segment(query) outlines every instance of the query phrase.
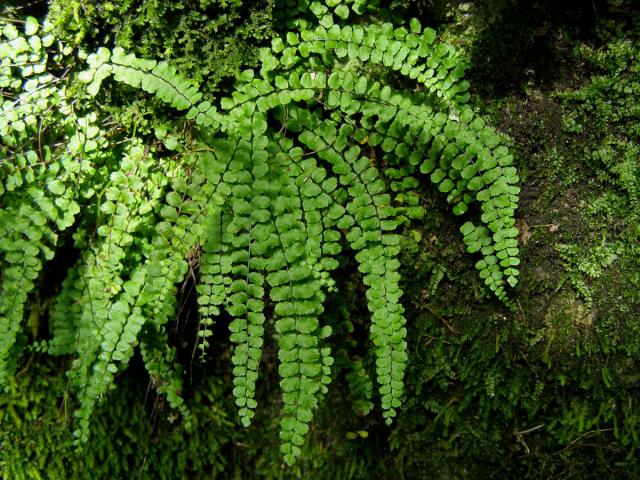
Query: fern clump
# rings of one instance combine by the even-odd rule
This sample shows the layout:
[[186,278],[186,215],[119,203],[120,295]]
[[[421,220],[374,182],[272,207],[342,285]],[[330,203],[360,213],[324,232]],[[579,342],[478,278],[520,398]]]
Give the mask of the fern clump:
[[[76,355],[68,375],[79,396],[77,439],[86,441],[92,409],[139,344],[146,366],[158,387],[190,419],[180,393],[180,373],[171,367],[174,353],[167,343],[166,326],[175,314],[177,286],[193,271],[190,258],[198,254],[197,286],[200,321],[199,348],[205,354],[216,318],[224,308],[233,318],[229,326],[233,348],[234,395],[242,424],[249,425],[257,405],[255,394],[265,332],[273,327],[278,339],[283,411],[281,423],[282,452],[289,465],[299,456],[312,416],[331,380],[332,353],[327,341],[332,329],[322,319],[326,292],[334,287],[333,273],[346,246],[353,251],[363,279],[371,319],[370,336],[376,359],[376,376],[384,418],[391,423],[402,403],[404,374],[408,360],[399,258],[401,226],[423,214],[416,188],[425,177],[446,195],[455,215],[463,215],[475,204],[479,205],[480,221],[469,220],[460,227],[469,252],[483,254],[476,267],[500,300],[506,300],[505,285],[517,283],[518,254],[514,216],[519,191],[511,157],[500,136],[469,108],[462,58],[451,46],[437,41],[435,32],[412,20],[409,29],[388,24],[350,25],[344,21],[363,11],[363,2],[311,3],[316,20],[289,21],[293,29],[260,51],[260,69],[243,71],[229,97],[205,98],[195,83],[179,76],[170,64],[138,58],[119,49],[101,49],[88,57],[89,68],[80,74],[90,96],[96,96],[108,78],[146,91],[185,114],[194,140],[177,143],[158,133],[178,155],[167,158],[134,138],[121,148],[105,146],[109,159],[83,157],[89,168],[102,172],[92,192],[68,194],[62,167],[56,167],[52,180],[63,186],[45,189],[47,176],[35,183],[45,205],[61,197],[77,206],[69,211],[98,212],[80,217],[75,236],[83,254],[64,283],[52,312],[50,353]],[[16,243],[29,236],[26,224],[2,247],[6,262],[16,266],[3,272],[1,333],[18,331],[23,313],[10,302],[20,276],[32,283],[41,267],[38,250],[16,256]],[[386,74],[416,84],[413,90],[398,90],[381,82]],[[30,189],[22,187],[6,198],[19,214]],[[73,221],[51,214],[51,236],[71,227]],[[13,339],[0,344],[0,358],[9,358]],[[52,257],[54,243],[41,254]],[[48,171],[60,162],[52,159]]]
[[[59,234],[72,226],[80,209],[80,200],[85,193],[81,187],[85,179],[95,172],[94,164],[101,162],[99,147],[102,141],[99,127],[95,126],[96,114],[81,117],[73,114],[73,107],[66,95],[66,90],[56,85],[64,80],[47,72],[47,63],[60,60],[59,53],[50,59],[46,49],[55,41],[46,25],[42,30],[34,18],[29,18],[25,23],[23,35],[13,24],[3,24],[0,54],[0,168],[0,249],[2,253],[2,282],[0,292],[0,384],[4,383],[6,376],[15,360],[14,346],[19,335],[29,293],[34,290],[44,262],[53,258]],[[62,152],[53,149],[45,142],[55,135],[47,129],[54,124],[66,147]]]

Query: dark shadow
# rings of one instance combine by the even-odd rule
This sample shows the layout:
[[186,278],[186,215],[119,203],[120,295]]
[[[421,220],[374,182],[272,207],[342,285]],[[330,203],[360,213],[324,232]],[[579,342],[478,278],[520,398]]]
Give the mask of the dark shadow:
[[31,1],[19,0],[6,0],[0,3],[0,16],[10,16],[14,18],[20,18],[26,16],[33,16],[40,19],[44,18],[48,10],[48,4],[46,0],[35,0]]
[[482,96],[501,96],[518,91],[528,82],[545,85],[567,74],[565,61],[571,53],[569,39],[594,39],[597,22],[600,18],[608,15],[609,8],[607,0],[477,0],[475,22],[479,29],[479,37],[470,53],[472,63],[467,77]]

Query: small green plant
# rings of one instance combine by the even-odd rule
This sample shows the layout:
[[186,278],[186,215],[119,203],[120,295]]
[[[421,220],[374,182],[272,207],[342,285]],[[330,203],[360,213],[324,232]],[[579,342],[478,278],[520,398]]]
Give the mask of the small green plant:
[[616,22],[604,20],[599,23],[597,34],[605,45],[598,49],[584,46],[577,51],[580,60],[586,62],[594,72],[589,83],[579,89],[558,95],[565,105],[566,113],[563,120],[565,131],[589,137],[588,147],[582,153],[592,164],[600,180],[626,193],[631,211],[635,220],[640,212],[640,169],[638,159],[640,152],[638,141],[640,137],[640,109],[637,99],[637,93],[640,89],[638,74],[640,70],[640,50],[638,43],[640,28],[637,18],[633,18],[623,31]]
[[[273,331],[278,342],[283,409],[280,434],[285,462],[292,464],[299,455],[314,412],[332,379],[331,327],[322,323],[325,293],[335,287],[331,273],[340,265],[339,254],[350,247],[362,275],[371,322],[370,339],[375,351],[376,378],[384,417],[389,424],[401,406],[408,355],[400,272],[400,228],[423,214],[416,188],[422,173],[446,196],[454,214],[479,213],[479,220],[465,222],[460,229],[469,252],[483,255],[476,265],[487,286],[502,300],[506,300],[506,285],[516,285],[519,263],[514,214],[519,196],[518,176],[500,136],[469,107],[463,61],[452,46],[437,41],[435,32],[412,20],[409,28],[347,21],[363,11],[363,2],[310,2],[313,19],[289,19],[291,29],[260,51],[260,69],[242,71],[229,97],[207,98],[196,83],[180,76],[172,65],[104,48],[87,57],[89,67],[78,76],[87,89],[71,100],[63,77],[49,78],[51,92],[33,107],[42,119],[51,111],[56,120],[48,132],[50,156],[43,155],[42,124],[30,118],[33,98],[49,63],[32,20],[23,36],[11,24],[5,25],[0,59],[8,65],[2,71],[4,125],[0,227],[3,285],[0,294],[0,384],[15,368],[27,302],[45,262],[54,256],[61,237],[82,252],[76,265],[70,269],[51,311],[49,353],[74,356],[68,375],[78,400],[76,437],[80,443],[88,440],[90,416],[138,347],[153,382],[190,425],[190,415],[181,394],[181,379],[167,335],[167,325],[175,317],[178,285],[189,275],[197,280],[200,352],[207,353],[214,323],[223,309],[233,318],[229,326],[234,347],[233,392],[242,424],[248,425],[254,417],[256,384],[266,331]],[[149,93],[184,114],[184,119],[157,124],[155,142],[112,136],[92,104],[108,79]],[[350,383],[369,397],[370,383],[353,373]],[[39,61],[33,88],[26,88],[32,61]],[[415,90],[393,88],[387,84],[413,83]],[[91,111],[82,115],[75,104],[80,99]]]
[[567,279],[578,292],[589,306],[592,304],[593,300],[590,288],[585,277],[589,280],[595,279],[601,276],[606,268],[612,265],[622,252],[622,246],[618,243],[607,243],[604,237],[599,245],[595,245],[591,251],[586,252],[576,244],[559,244],[555,247],[559,254],[563,264],[566,274],[559,286],[560,288]]

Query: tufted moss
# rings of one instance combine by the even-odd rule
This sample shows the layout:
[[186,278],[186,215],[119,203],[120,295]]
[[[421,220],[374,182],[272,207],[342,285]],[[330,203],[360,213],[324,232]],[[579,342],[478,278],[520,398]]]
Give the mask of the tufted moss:
[[228,462],[224,450],[235,437],[233,422],[227,418],[223,388],[220,379],[212,379],[200,385],[194,399],[194,429],[188,435],[175,417],[168,415],[161,399],[147,390],[148,380],[141,382],[142,373],[125,381],[127,387],[118,391],[106,405],[97,412],[88,444],[80,451],[73,445],[69,430],[72,417],[67,396],[67,383],[59,366],[34,353],[31,363],[10,383],[6,392],[0,395],[0,473],[6,479],[72,478],[77,479],[115,478],[166,479],[191,477],[214,478],[224,470]]
[[51,0],[49,19],[56,25],[59,37],[68,43],[90,50],[97,45],[114,47],[118,46],[143,57],[170,60],[183,74],[204,85],[210,91],[218,90],[218,85],[226,79],[233,79],[243,67],[256,65],[257,61],[257,47],[271,38],[273,0],[144,0],[130,0],[122,1],[102,0],[87,2],[79,0]]

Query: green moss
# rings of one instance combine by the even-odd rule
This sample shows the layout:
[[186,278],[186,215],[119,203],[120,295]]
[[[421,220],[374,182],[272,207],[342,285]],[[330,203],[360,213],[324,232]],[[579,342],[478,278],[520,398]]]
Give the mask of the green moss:
[[108,0],[101,0],[88,2],[77,0],[51,0],[50,18],[57,27],[58,34],[62,40],[90,51],[97,45],[112,47],[118,46],[141,57],[157,59],[167,59],[185,75],[201,84],[206,91],[216,91],[223,80],[233,80],[241,68],[255,64],[257,60],[257,46],[271,40],[273,0],[250,1],[246,0],[128,0],[120,2]]
[[19,374],[17,379],[0,398],[0,472],[6,480],[27,478],[76,479],[120,478],[167,479],[191,477],[202,478],[215,478],[228,464],[222,449],[233,440],[235,424],[227,419],[220,381],[211,381],[199,386],[193,399],[195,425],[191,434],[186,433],[176,418],[167,415],[161,401],[146,390],[147,383],[129,378],[123,386],[115,391],[96,417],[89,442],[81,451],[72,445],[70,413],[74,410],[68,403],[66,382],[59,367],[47,362],[44,357],[35,359]]

